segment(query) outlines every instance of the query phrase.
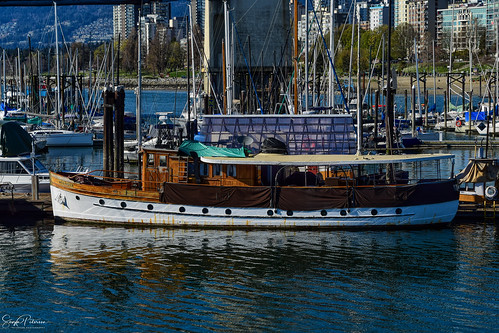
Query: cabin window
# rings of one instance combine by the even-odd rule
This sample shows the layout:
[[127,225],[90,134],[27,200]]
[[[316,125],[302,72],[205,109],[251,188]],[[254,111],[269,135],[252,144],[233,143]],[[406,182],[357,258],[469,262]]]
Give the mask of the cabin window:
[[227,168],[227,176],[232,177],[236,177],[236,166],[234,165],[228,165]]
[[[38,173],[43,172],[48,173],[48,171],[43,164],[39,161],[35,159],[35,172]],[[26,169],[31,173],[33,172],[33,162],[30,160],[26,160],[21,162]]]
[[162,167],[167,167],[167,156],[163,156],[165,155],[159,157],[159,166]]
[[154,166],[154,155],[150,154],[148,154],[147,157],[147,165],[150,166]]
[[26,173],[26,172],[22,166],[16,161],[9,161],[5,162],[0,162],[0,173],[17,174]]
[[220,176],[221,174],[221,165],[213,165],[213,176]]
[[209,174],[209,165],[204,163],[200,163],[200,175],[203,176],[208,176]]

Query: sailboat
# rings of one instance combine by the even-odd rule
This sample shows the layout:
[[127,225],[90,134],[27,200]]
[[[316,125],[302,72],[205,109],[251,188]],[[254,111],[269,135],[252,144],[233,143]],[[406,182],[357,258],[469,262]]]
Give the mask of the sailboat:
[[62,129],[63,123],[61,126],[59,118],[61,114],[61,94],[65,92],[61,91],[60,76],[59,51],[58,32],[57,5],[54,1],[54,25],[56,49],[57,71],[56,115],[56,119],[58,123],[56,127],[51,127],[33,130],[29,132],[31,134],[35,141],[46,141],[46,147],[66,147],[71,146],[88,147],[93,146],[93,133],[89,132],[77,132],[73,130]]

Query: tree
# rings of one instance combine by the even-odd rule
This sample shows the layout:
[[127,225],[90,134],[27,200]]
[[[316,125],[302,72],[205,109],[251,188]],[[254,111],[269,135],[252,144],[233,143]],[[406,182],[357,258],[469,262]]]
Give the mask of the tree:
[[174,71],[180,68],[184,68],[184,54],[183,50],[182,50],[179,42],[175,40],[174,40],[169,44],[168,51],[168,61],[167,65],[170,70],[170,71]]
[[395,59],[404,59],[409,61],[412,54],[414,54],[413,50],[414,46],[414,40],[417,36],[416,32],[411,24],[407,23],[403,23],[396,27],[392,35],[392,40],[391,38],[392,46],[392,57]]
[[137,62],[138,58],[137,45],[138,38],[137,33],[135,29],[133,29],[128,39],[124,41],[121,52],[122,56],[122,69],[127,72],[131,73],[137,69]]
[[166,65],[166,50],[167,44],[160,38],[160,34],[156,33],[153,39],[149,43],[149,51],[146,57],[146,65],[149,70],[155,74],[160,73],[165,69]]

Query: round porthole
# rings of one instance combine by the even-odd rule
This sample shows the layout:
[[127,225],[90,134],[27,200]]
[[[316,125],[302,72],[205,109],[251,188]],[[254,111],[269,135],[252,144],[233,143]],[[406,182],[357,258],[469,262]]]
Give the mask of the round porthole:
[[148,204],[147,209],[149,210],[153,210],[153,208],[154,208],[152,204]]
[[186,211],[185,207],[181,207],[178,209],[180,210],[178,211],[182,213]]
[[273,216],[273,214],[274,214],[272,210],[268,210],[267,213],[268,216]]
[[327,216],[327,214],[328,214],[326,210],[321,210],[321,216]]
[[205,215],[206,214],[210,211],[206,208],[203,208],[202,211]]
[[378,211],[376,209],[372,209],[371,212],[372,215],[374,216],[378,214]]
[[232,211],[231,213],[231,209],[226,209],[225,212],[225,214],[230,215],[231,215]]
[[289,216],[293,216],[293,211],[289,210],[287,212],[288,217]]
[[126,208],[127,206],[128,205],[124,202],[121,202],[120,205],[122,208]]
[[104,205],[105,203],[106,202],[102,199],[100,199],[99,202],[100,205]]
[[395,213],[400,215],[402,213],[402,209],[401,208],[397,208],[395,212],[397,212]]
[[341,216],[346,216],[347,214],[346,210],[341,210],[340,213]]
[[76,196],[76,200],[80,200],[80,197],[78,196]]

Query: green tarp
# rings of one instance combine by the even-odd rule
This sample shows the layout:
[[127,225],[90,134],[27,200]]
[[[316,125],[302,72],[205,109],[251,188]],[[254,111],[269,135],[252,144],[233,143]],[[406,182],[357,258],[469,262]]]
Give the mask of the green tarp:
[[198,157],[246,157],[244,148],[226,148],[210,146],[207,146],[197,141],[191,140],[187,140],[181,143],[178,151],[188,156],[194,157],[193,153],[197,154]]
[[32,143],[33,139],[31,137],[17,122],[11,121],[0,121],[0,139],[1,155],[9,157],[31,152],[32,148]]

